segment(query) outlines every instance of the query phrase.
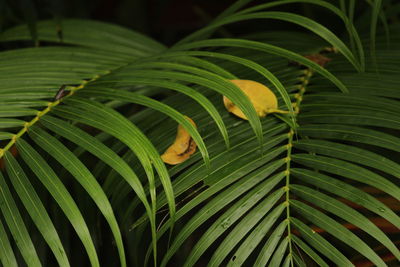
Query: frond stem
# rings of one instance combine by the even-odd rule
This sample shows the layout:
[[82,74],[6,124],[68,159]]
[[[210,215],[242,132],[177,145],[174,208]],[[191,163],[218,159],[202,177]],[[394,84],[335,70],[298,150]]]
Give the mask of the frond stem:
[[94,77],[88,80],[83,80],[82,83],[76,86],[68,86],[68,88],[69,92],[62,98],[51,101],[47,103],[47,107],[41,111],[38,111],[36,115],[31,121],[27,122],[25,122],[23,128],[11,138],[11,139],[4,147],[0,149],[0,159],[4,156],[5,152],[9,150],[16,143],[18,139],[24,135],[28,130],[29,128],[38,122],[41,117],[45,115],[49,112],[55,107],[59,105],[63,100],[71,96],[77,91],[84,88],[87,84],[99,79],[103,75],[95,75]]
[[[284,189],[286,190],[285,198],[287,222],[287,237],[289,241],[289,252],[291,264],[292,267],[294,266],[293,259],[292,254],[293,256],[292,248],[291,235],[290,212],[290,207],[289,203],[290,199],[290,169],[291,157],[293,142],[293,137],[295,133],[293,129],[291,128],[288,134],[287,154],[286,161],[286,180]],[[296,102],[294,103],[294,107],[296,118],[300,111],[300,106],[303,99],[303,96],[306,90],[306,88],[313,73],[311,69],[306,69],[303,76],[301,78],[302,82],[299,89],[299,92],[294,95]]]

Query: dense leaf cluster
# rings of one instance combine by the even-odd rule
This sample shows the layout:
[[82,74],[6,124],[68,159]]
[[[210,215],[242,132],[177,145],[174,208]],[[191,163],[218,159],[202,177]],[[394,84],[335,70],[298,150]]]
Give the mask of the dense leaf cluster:
[[[341,1],[338,7],[326,1],[276,1],[244,8],[248,0],[235,3],[207,26],[168,48],[145,36],[117,26],[95,21],[68,19],[62,21],[62,40],[55,30],[55,21],[45,21],[37,23],[37,37],[43,46],[0,51],[0,153],[1,161],[0,184],[0,259],[3,266],[16,266],[24,261],[29,266],[53,265],[82,267],[88,259],[91,266],[142,266],[147,265],[176,266],[352,266],[360,261],[368,261],[377,266],[385,266],[400,259],[399,244],[400,154],[399,118],[400,90],[400,24],[388,23],[379,0],[371,1],[370,19],[353,22],[355,1]],[[232,83],[231,79],[248,79],[263,83],[274,91],[282,108],[291,112],[287,115],[271,115],[260,119],[246,95]],[[257,33],[241,38],[211,38],[213,32],[224,25],[254,19],[264,22],[271,19],[293,23],[304,28],[307,32],[275,32]],[[335,14],[347,30],[342,38],[312,19],[297,14],[268,10],[292,3],[317,5]],[[168,168],[159,156],[172,143],[178,122],[188,131],[200,150],[182,164]],[[0,42],[30,40],[28,26],[19,26],[1,33]],[[221,96],[226,96],[242,110],[249,121],[239,120],[224,109]],[[323,67],[303,56],[322,52],[332,48],[326,55],[332,60]],[[186,120],[185,115],[193,119],[198,129]],[[366,25],[369,32],[358,31]],[[115,245],[118,252],[110,250]]]

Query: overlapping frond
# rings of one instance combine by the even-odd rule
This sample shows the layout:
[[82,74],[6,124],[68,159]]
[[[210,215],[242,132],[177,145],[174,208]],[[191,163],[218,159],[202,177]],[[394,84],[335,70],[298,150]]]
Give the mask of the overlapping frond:
[[[398,107],[400,95],[398,73],[399,53],[388,52],[383,44],[386,37],[375,34],[380,2],[376,1],[371,23],[372,45],[366,38],[363,43],[346,11],[324,1],[278,1],[237,11],[249,1],[239,1],[208,26],[186,38],[170,49],[140,34],[109,24],[75,19],[63,21],[61,39],[52,21],[38,22],[37,36],[46,46],[0,52],[0,138],[1,142],[0,205],[0,260],[4,266],[16,266],[21,259],[13,251],[13,239],[24,260],[32,266],[41,266],[44,260],[38,254],[32,236],[43,238],[60,266],[71,266],[70,253],[51,209],[60,209],[82,243],[92,266],[100,266],[96,225],[90,223],[90,214],[101,214],[107,223],[118,251],[121,266],[126,266],[128,250],[130,263],[142,266],[152,260],[164,267],[175,258],[183,245],[196,240],[183,260],[184,266],[205,265],[306,266],[310,264],[351,266],[355,263],[351,255],[359,254],[377,266],[386,266],[382,256],[375,248],[381,245],[398,260],[400,253],[394,241],[376,221],[382,218],[396,229],[400,228],[400,219],[396,212],[400,194],[399,182],[400,166],[396,159],[400,150]],[[219,26],[251,19],[272,19],[288,21],[310,30],[310,34],[281,32],[238,39],[207,39]],[[272,7],[296,2],[316,4],[334,13],[345,25],[352,44],[350,48],[326,27],[310,19],[295,14],[265,10]],[[248,98],[229,79],[252,79],[265,84],[276,93],[281,108],[289,111],[288,115],[269,115],[261,120]],[[189,132],[200,151],[182,164],[167,168],[160,157],[175,135],[176,123],[180,124]],[[328,55],[332,60],[325,68],[303,56],[309,53],[317,53],[332,44],[341,53]],[[30,39],[28,26],[19,26],[0,35],[2,42]],[[241,121],[224,110],[222,95],[232,100],[250,121]],[[96,212],[79,202],[79,192],[83,192]],[[395,25],[392,29],[392,46],[399,42],[399,28]],[[371,47],[376,53],[365,59],[363,47]],[[306,48],[292,40],[309,39]],[[382,195],[397,202],[382,203]],[[195,121],[198,129],[186,120],[185,115]]]

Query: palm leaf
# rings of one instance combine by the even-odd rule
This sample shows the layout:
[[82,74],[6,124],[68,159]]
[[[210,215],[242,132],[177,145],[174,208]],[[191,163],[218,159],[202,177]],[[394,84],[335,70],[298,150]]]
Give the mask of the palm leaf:
[[[373,218],[383,219],[399,229],[400,219],[394,206],[383,203],[382,196],[398,201],[400,194],[398,183],[400,165],[396,159],[400,150],[398,133],[400,122],[397,117],[399,100],[398,54],[386,51],[384,45],[385,37],[379,33],[377,20],[385,15],[380,9],[381,1],[374,1],[369,34],[356,31],[354,19],[355,1],[350,1],[348,11],[343,0],[340,8],[326,1],[275,1],[242,9],[250,1],[244,0],[235,3],[207,26],[183,39],[170,49],[143,35],[114,25],[93,21],[70,19],[63,21],[63,39],[58,38],[54,21],[37,22],[37,38],[50,44],[45,47],[16,49],[0,52],[0,105],[1,174],[0,259],[3,265],[14,266],[21,260],[17,250],[28,265],[39,266],[47,260],[37,252],[45,241],[60,266],[69,266],[76,255],[71,255],[56,218],[50,210],[61,208],[63,230],[68,231],[71,225],[81,242],[92,266],[99,266],[103,259],[98,249],[101,243],[99,236],[106,235],[115,241],[121,265],[148,265],[152,256],[154,265],[166,266],[177,258],[182,266],[192,266],[206,262],[210,266],[268,265],[273,266],[306,266],[310,262],[323,266],[354,266],[354,255],[361,255],[377,266],[387,266],[376,247],[377,242],[400,260],[395,236],[383,231]],[[311,34],[280,32],[226,39],[207,39],[215,30],[224,25],[251,19],[275,19],[300,25],[322,38],[316,39]],[[260,119],[245,94],[228,80],[249,79],[265,83],[278,95],[279,107],[289,110],[290,116],[269,116]],[[263,10],[292,3],[317,5],[330,11],[341,19],[349,37],[350,47],[329,29],[316,21],[293,13]],[[171,143],[176,133],[176,123],[182,124],[196,142],[200,151],[182,164],[166,167],[159,156]],[[330,44],[341,53],[328,55],[332,60],[325,68],[303,56],[311,51],[317,52]],[[221,102],[222,95],[227,96],[244,111],[250,122],[240,121],[227,113]],[[27,25],[8,30],[0,35],[1,42],[31,39]],[[102,214],[110,227],[106,231],[95,222]],[[398,43],[399,27],[392,25],[393,46]],[[370,47],[373,57],[365,57],[363,47]],[[197,129],[187,122],[184,115],[196,121]],[[293,40],[308,39],[306,47]],[[97,207],[80,203],[88,199]],[[85,262],[87,258],[79,253],[79,262]],[[379,194],[362,189],[367,185]],[[291,60],[304,66],[290,66]],[[37,227],[31,235],[31,221]]]
[[4,178],[2,174],[0,174],[1,192],[0,196],[2,205],[1,206],[2,213],[16,242],[18,245],[20,251],[26,262],[29,262],[33,266],[41,266],[38,256],[33,244],[30,236],[27,230],[20,213],[8,187]]
[[0,259],[3,265],[6,266],[18,266],[17,263],[14,253],[7,235],[7,233],[4,228],[3,223],[0,223],[0,230],[1,248],[0,246],[1,251],[1,255],[2,255]]
[[9,152],[7,152],[5,158],[7,166],[7,172],[14,187],[21,199],[27,211],[41,232],[46,241],[53,252],[60,266],[70,266],[60,239],[53,224],[42,203],[29,180],[18,163]]

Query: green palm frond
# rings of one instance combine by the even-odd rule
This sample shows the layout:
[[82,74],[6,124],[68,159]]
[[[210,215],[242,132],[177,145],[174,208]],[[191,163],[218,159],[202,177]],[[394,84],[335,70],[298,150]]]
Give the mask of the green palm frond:
[[[397,236],[386,233],[374,219],[383,219],[396,229],[400,228],[398,213],[400,166],[398,159],[400,148],[398,109],[400,94],[399,65],[400,26],[390,24],[392,50],[386,50],[386,36],[377,31],[378,19],[385,20],[380,1],[366,1],[373,6],[369,32],[357,32],[354,19],[355,0],[347,6],[342,0],[339,7],[325,1],[276,1],[243,9],[249,1],[238,1],[208,25],[169,48],[143,35],[117,26],[95,21],[72,19],[63,20],[63,38],[59,39],[54,21],[37,22],[36,37],[47,46],[4,51],[0,53],[0,156],[2,161],[0,176],[0,260],[3,266],[16,266],[24,261],[29,266],[43,266],[48,261],[61,266],[70,266],[77,262],[97,266],[108,264],[99,247],[116,247],[117,251],[107,254],[117,266],[117,254],[121,266],[167,265],[174,261],[183,266],[353,266],[359,256],[378,266],[388,266],[377,247],[381,246],[400,261]],[[239,38],[209,38],[219,26],[253,19],[272,19],[294,23],[310,32],[304,33],[283,31],[255,34]],[[280,109],[288,110],[288,114],[259,118],[248,97],[230,79],[250,79],[266,84],[277,95]],[[349,37],[348,43],[318,22],[297,14],[267,10],[291,3],[313,4],[332,12],[342,21]],[[177,123],[187,129],[200,151],[179,165],[167,167],[159,156],[173,142]],[[19,26],[0,34],[1,42],[30,40],[29,26]],[[321,51],[331,45],[340,53],[330,53],[331,62],[325,68],[303,56]],[[240,120],[227,112],[221,102],[224,94],[245,113],[249,121]],[[364,47],[374,52],[365,58]],[[185,115],[194,120],[197,128],[187,121]],[[394,204],[382,202],[382,198],[390,198]]]

